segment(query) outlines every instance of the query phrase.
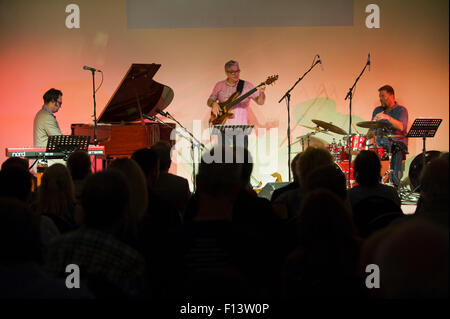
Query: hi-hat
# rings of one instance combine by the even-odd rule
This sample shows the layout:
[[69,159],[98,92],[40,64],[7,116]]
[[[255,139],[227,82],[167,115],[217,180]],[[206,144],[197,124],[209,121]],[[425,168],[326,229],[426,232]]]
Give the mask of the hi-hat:
[[401,135],[395,135],[391,134],[387,134],[385,135],[380,135],[380,137],[389,138],[401,138],[405,136]]
[[319,120],[317,120],[313,119],[312,122],[321,127],[331,132],[342,135],[347,135],[347,132],[340,128],[336,126],[331,123],[326,122]]
[[[295,142],[290,145],[293,145],[299,142],[305,146],[305,147],[312,146],[324,148],[328,145],[328,142],[324,140],[314,136],[309,136],[309,140],[307,136],[301,136],[297,138]],[[302,143],[302,139],[303,139],[303,143]]]
[[386,128],[391,126],[390,123],[382,121],[365,121],[363,122],[358,122],[356,125],[360,127],[367,128],[375,129],[382,128]]

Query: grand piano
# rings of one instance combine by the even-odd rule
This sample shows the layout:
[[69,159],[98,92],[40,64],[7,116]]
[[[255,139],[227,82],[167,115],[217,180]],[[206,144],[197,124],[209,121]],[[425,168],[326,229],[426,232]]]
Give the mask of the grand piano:
[[[132,64],[116,90],[98,118],[97,137],[98,144],[105,147],[105,155],[108,160],[121,157],[130,157],[134,151],[151,146],[158,141],[166,141],[173,145],[174,141],[170,140],[171,131],[175,128],[175,124],[171,122],[168,126],[155,122],[149,122],[144,120],[143,114],[154,116],[157,109],[164,110],[171,102],[174,95],[173,90],[169,87],[154,81],[153,77],[162,65],[159,64]],[[71,124],[72,135],[91,135],[91,141],[94,141],[94,124]]]

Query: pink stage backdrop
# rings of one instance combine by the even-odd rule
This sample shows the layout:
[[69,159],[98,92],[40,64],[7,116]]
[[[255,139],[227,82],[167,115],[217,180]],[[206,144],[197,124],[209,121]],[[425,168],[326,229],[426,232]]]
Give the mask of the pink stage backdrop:
[[[417,117],[443,118],[443,122],[435,138],[427,140],[427,150],[449,151],[449,21],[447,0],[377,1],[379,12],[379,28],[367,28],[366,19],[374,11],[366,12],[369,1],[342,1],[343,5],[332,9],[344,19],[328,22],[325,11],[320,21],[320,11],[310,10],[318,17],[289,15],[289,1],[281,1],[282,10],[270,17],[262,0],[248,14],[236,13],[238,8],[211,5],[194,9],[200,13],[198,25],[186,20],[185,25],[152,25],[132,23],[132,7],[139,5],[139,1],[114,0],[110,1],[21,1],[5,0],[0,2],[0,136],[0,162],[5,160],[4,148],[31,146],[33,118],[41,106],[43,92],[52,87],[63,90],[63,106],[56,115],[63,133],[70,134],[71,123],[91,123],[93,110],[91,74],[81,68],[86,65],[104,70],[104,82],[97,94],[97,115],[101,112],[131,63],[157,63],[162,65],[154,79],[172,88],[176,95],[167,110],[188,128],[193,129],[193,120],[200,120],[205,128],[209,114],[206,101],[215,83],[225,77],[222,65],[232,58],[240,62],[241,78],[259,84],[270,75],[278,74],[280,79],[266,90],[267,98],[264,106],[250,105],[249,121],[257,128],[278,128],[276,167],[263,167],[256,162],[254,176],[260,180],[263,175],[278,172],[287,180],[287,116],[285,104],[277,102],[283,94],[309,67],[315,54],[321,54],[324,70],[317,67],[292,91],[291,106],[292,141],[309,131],[300,124],[312,125],[311,119],[325,120],[348,131],[348,104],[344,97],[364,65],[370,52],[373,66],[359,81],[353,100],[353,123],[369,120],[374,107],[379,105],[377,89],[387,83],[394,87],[398,102],[408,108],[410,123]],[[66,20],[73,12],[65,9],[72,2],[79,7],[79,28],[67,28]],[[422,150],[422,140],[411,139],[407,164]],[[180,163],[173,168],[179,174],[190,178],[190,163]],[[209,11],[220,18],[219,24],[200,19]],[[156,6],[153,10],[161,10],[160,15],[170,15],[170,11]],[[330,143],[332,136],[316,136]],[[295,153],[301,146],[297,143],[292,146]],[[327,7],[327,0],[319,3]]]

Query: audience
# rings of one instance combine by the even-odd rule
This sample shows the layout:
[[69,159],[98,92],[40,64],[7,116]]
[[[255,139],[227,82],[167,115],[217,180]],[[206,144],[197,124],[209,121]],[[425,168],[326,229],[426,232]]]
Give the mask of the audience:
[[[171,164],[169,143],[157,143],[150,149],[137,150],[130,159],[116,159],[102,172],[92,174],[87,152],[75,152],[69,157],[68,167],[56,163],[45,170],[40,187],[35,191],[33,178],[28,169],[28,162],[19,158],[10,158],[1,165],[0,180],[0,298],[175,298],[198,297],[210,299],[239,297],[274,300],[281,299],[298,300],[303,297],[400,298],[448,298],[448,180],[449,154],[444,153],[426,165],[420,177],[420,197],[415,215],[407,218],[402,214],[399,197],[394,188],[380,183],[380,162],[375,152],[361,151],[355,160],[354,167],[357,186],[347,192],[345,175],[335,165],[329,152],[320,148],[310,147],[293,159],[291,165],[295,182],[273,194],[272,201],[257,197],[249,184],[254,162],[247,149],[218,146],[203,154],[196,178],[196,191],[191,197],[187,180],[168,173]],[[80,266],[81,289],[67,289],[64,282],[68,263]],[[377,264],[381,272],[381,289],[366,288],[366,266]]]

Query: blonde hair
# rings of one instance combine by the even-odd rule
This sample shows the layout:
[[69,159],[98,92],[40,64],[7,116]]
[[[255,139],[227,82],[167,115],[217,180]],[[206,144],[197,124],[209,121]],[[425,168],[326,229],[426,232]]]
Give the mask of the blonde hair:
[[130,189],[130,215],[131,219],[137,222],[139,220],[144,216],[147,210],[148,204],[148,194],[146,180],[145,176],[142,170],[135,160],[128,158],[121,158],[113,161],[108,167],[108,169],[114,169],[119,171],[123,173],[129,185]]
[[69,171],[65,165],[57,163],[57,164],[52,165],[46,169],[42,177],[41,184],[38,190],[38,208],[40,213],[53,214],[62,217],[73,219],[72,213],[75,201],[74,185]]

